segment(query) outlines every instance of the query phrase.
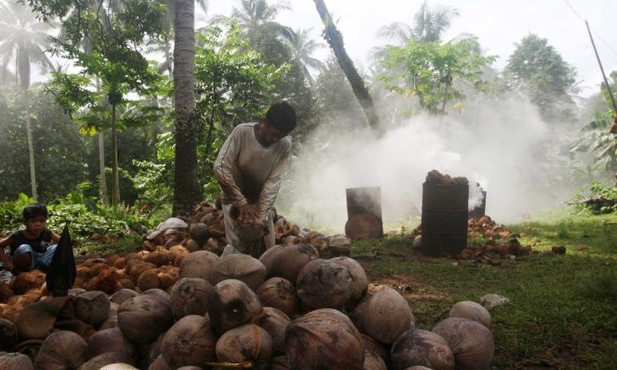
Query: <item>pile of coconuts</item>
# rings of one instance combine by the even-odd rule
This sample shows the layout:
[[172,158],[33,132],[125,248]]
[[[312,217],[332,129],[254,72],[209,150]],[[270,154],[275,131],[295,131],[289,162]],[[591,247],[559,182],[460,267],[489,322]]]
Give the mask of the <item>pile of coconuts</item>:
[[[152,370],[265,369],[329,370],[489,369],[494,353],[494,340],[491,330],[491,315],[483,305],[469,301],[457,302],[447,317],[429,330],[416,329],[414,316],[407,301],[397,290],[385,285],[371,284],[362,266],[350,256],[351,241],[343,236],[326,237],[318,233],[304,233],[278,219],[278,244],[265,252],[259,259],[243,254],[221,255],[208,248],[218,245],[202,235],[196,249],[189,251],[183,244],[194,231],[190,229],[164,233],[157,247],[124,256],[115,255],[104,258],[91,258],[80,264],[75,285],[67,297],[53,297],[46,291],[44,274],[38,271],[19,274],[8,284],[0,284],[0,349],[0,369]],[[176,244],[164,239],[165,235],[176,238]]]

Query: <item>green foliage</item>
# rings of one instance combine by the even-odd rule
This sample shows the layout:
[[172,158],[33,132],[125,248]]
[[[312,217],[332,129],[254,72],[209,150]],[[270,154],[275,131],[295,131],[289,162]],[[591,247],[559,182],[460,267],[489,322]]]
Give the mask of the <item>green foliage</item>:
[[574,154],[585,154],[593,156],[593,161],[590,166],[593,171],[603,178],[608,177],[607,175],[617,171],[617,142],[615,134],[609,133],[609,128],[611,123],[611,119],[602,119],[593,121],[584,126],[580,131],[580,135],[577,135],[570,144],[570,152]]
[[482,56],[478,51],[478,42],[476,38],[468,38],[455,43],[423,42],[413,39],[408,40],[404,46],[390,46],[386,48],[386,58],[381,64],[386,69],[386,73],[382,73],[377,77],[387,89],[407,97],[415,96],[419,99],[420,105],[432,114],[445,114],[447,103],[466,98],[461,89],[456,86],[455,81],[464,81],[480,91],[487,85],[482,79],[483,69],[488,66],[496,59],[492,56]]
[[561,56],[552,46],[548,45],[548,41],[534,34],[530,34],[522,39],[520,43],[516,44],[516,49],[509,59],[504,72],[508,86],[523,91],[532,103],[538,106],[544,118],[556,122],[567,119],[574,107],[573,99],[568,95],[574,88],[576,73],[573,67],[566,63]]

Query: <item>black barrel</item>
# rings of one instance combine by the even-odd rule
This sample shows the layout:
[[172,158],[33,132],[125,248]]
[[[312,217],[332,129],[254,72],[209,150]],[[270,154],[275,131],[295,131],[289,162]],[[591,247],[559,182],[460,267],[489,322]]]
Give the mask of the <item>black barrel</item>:
[[444,256],[457,256],[467,245],[468,204],[469,190],[468,184],[433,184],[424,182],[423,186],[421,228],[421,250],[423,254],[439,257]]

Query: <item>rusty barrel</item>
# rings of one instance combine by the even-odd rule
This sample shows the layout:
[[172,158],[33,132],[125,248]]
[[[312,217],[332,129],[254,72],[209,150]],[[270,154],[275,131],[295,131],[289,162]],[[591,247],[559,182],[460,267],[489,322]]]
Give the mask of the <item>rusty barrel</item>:
[[437,257],[446,256],[457,256],[467,245],[467,233],[469,184],[434,184],[424,182],[423,187],[421,225],[421,250],[423,254]]
[[383,226],[381,204],[381,192],[380,187],[359,187],[355,188],[347,188],[346,193],[347,211],[348,219],[345,225],[345,233],[351,240],[377,238],[383,236]]

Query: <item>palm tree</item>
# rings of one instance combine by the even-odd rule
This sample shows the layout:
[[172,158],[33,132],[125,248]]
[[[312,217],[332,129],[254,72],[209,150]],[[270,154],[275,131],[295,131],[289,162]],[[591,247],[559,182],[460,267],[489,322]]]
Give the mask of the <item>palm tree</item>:
[[5,68],[14,60],[16,75],[25,106],[25,116],[29,158],[32,197],[35,201],[38,198],[31,122],[30,117],[29,91],[31,76],[31,64],[35,63],[41,67],[43,73],[54,66],[45,53],[50,41],[50,36],[47,32],[50,28],[49,24],[38,21],[25,5],[16,3],[2,3],[0,5],[0,32],[3,36],[0,42],[0,49],[1,65]]
[[177,0],[175,11],[174,79],[175,103],[175,161],[173,214],[177,216],[187,216],[192,213],[194,207],[201,199],[201,193],[197,178],[197,150],[195,116],[195,31],[195,7],[194,0]]
[[310,32],[312,28],[307,29],[298,29],[289,33],[287,39],[291,47],[292,60],[301,67],[306,78],[306,79],[312,83],[314,82],[313,78],[310,72],[310,69],[320,70],[324,67],[324,63],[320,60],[312,56],[316,50],[325,47],[325,45],[316,41],[310,37]]
[[240,27],[244,30],[246,39],[248,40],[249,47],[259,52],[266,63],[280,66],[290,60],[290,51],[284,40],[291,38],[292,31],[291,28],[284,26],[274,20],[280,11],[291,9],[287,3],[281,2],[270,4],[265,0],[241,0],[241,9],[234,7],[233,8],[231,17],[236,18]]
[[426,1],[424,1],[418,12],[414,16],[412,26],[402,22],[395,22],[380,28],[378,32],[379,36],[393,39],[402,45],[410,39],[414,39],[423,42],[431,42],[440,41],[443,32],[449,28],[452,16],[459,16],[458,9],[449,8],[440,6],[435,9],[430,9]]

